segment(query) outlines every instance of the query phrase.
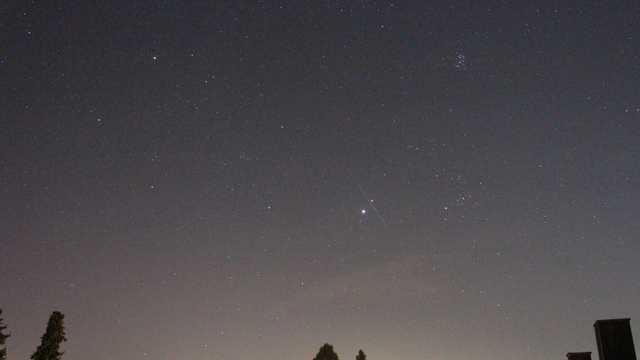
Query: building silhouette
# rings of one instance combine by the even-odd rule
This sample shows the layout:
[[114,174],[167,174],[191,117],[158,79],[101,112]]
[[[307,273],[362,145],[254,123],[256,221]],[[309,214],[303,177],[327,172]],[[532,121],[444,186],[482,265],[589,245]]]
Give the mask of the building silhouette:
[[567,360],[591,360],[591,352],[569,352],[571,353],[567,353]]
[[[594,325],[599,357],[600,360],[637,360],[632,336],[629,317],[622,319],[597,320]],[[569,360],[574,360],[570,357]],[[582,358],[576,360],[583,360]]]

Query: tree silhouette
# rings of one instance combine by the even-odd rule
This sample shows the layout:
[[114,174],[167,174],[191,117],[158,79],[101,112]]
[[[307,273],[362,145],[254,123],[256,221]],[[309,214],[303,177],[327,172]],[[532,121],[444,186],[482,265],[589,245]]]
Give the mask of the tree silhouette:
[[[7,326],[3,326],[3,320],[4,319],[0,318],[0,346],[4,345],[7,338],[10,337],[10,334],[3,334],[2,331],[3,330],[7,328]],[[0,349],[0,360],[6,360],[6,347]],[[2,310],[0,308],[0,315],[2,314]]]
[[57,311],[55,311],[51,314],[45,334],[41,338],[41,344],[31,356],[31,360],[60,360],[64,352],[59,352],[60,343],[67,340],[64,333],[64,314]]
[[364,352],[360,349],[358,355],[356,356],[356,360],[366,360],[366,356]]
[[325,343],[320,349],[316,356],[313,360],[339,360],[338,356],[334,350],[332,345]]

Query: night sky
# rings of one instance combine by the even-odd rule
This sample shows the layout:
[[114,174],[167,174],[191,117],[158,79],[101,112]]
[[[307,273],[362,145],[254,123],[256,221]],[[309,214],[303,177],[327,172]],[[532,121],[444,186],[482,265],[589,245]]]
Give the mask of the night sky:
[[599,319],[630,317],[634,332],[640,332],[640,2],[627,0],[597,1],[135,1],[11,1],[0,3],[0,309],[11,336],[6,343],[9,359],[26,359],[36,350],[52,310],[64,313],[68,341],[61,346],[65,360],[108,359],[160,360],[217,359],[311,360],[325,341],[331,343],[342,360],[353,359],[362,348],[370,360],[564,359],[566,352],[591,351],[598,356],[592,323]]

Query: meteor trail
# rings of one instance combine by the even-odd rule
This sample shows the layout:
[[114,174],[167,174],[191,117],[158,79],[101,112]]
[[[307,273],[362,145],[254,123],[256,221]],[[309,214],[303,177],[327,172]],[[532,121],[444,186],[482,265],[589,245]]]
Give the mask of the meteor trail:
[[349,173],[352,178],[356,183],[361,191],[363,195],[368,202],[376,213],[379,218],[385,226],[388,230],[390,228],[389,227],[380,214],[373,203],[373,202],[374,201],[369,198],[360,184],[357,180],[353,175],[349,169],[348,171]]

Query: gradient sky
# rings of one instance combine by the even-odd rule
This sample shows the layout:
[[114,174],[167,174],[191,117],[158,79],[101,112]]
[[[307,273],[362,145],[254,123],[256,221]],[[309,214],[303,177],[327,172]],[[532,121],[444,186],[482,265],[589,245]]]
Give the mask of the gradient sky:
[[640,7],[637,1],[220,1],[10,1],[0,4],[0,308],[11,336],[6,343],[9,359],[27,359],[36,348],[52,310],[64,312],[68,342],[63,344],[64,360],[150,359],[157,360],[220,359],[311,360],[324,342],[332,343],[342,360],[353,359],[362,348],[370,360],[564,359],[566,352],[597,351],[592,324],[598,319],[630,317],[632,329],[640,329]]

